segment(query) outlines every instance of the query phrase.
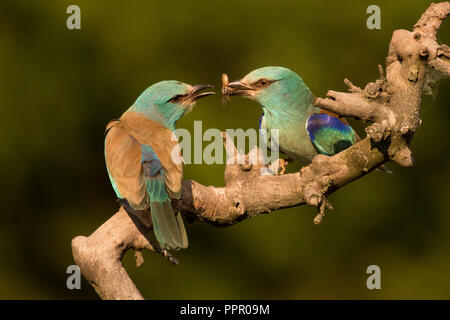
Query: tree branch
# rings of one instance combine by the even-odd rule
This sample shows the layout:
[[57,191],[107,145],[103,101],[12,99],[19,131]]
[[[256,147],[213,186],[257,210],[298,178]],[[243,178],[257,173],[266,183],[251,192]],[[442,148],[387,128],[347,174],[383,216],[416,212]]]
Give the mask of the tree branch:
[[[244,164],[227,164],[225,171],[225,187],[204,186],[196,181],[183,181],[181,200],[173,200],[172,205],[190,221],[197,220],[220,226],[232,225],[247,218],[285,208],[306,204],[316,207],[318,212],[314,219],[315,223],[321,223],[326,208],[333,208],[326,197],[346,184],[363,176],[387,161],[392,160],[405,167],[413,166],[414,161],[409,144],[421,123],[420,114],[421,95],[432,74],[440,79],[450,76],[449,47],[437,44],[436,35],[442,22],[450,13],[450,1],[436,4],[431,4],[411,31],[398,30],[393,33],[386,61],[386,75],[379,65],[380,78],[366,85],[363,90],[345,79],[350,93],[329,91],[326,98],[316,98],[316,105],[335,113],[372,122],[366,129],[367,137],[344,151],[332,157],[317,155],[310,165],[302,168],[300,172],[282,175],[263,174],[272,169],[258,161],[250,161],[261,157],[260,149],[254,149],[246,156],[234,152],[235,157],[245,159]],[[102,299],[144,299],[120,263],[125,251],[131,248],[140,252],[143,248],[160,253],[174,263],[178,262],[166,251],[161,249],[146,236],[151,229],[150,217],[143,215],[138,217],[130,216],[122,209],[88,237],[73,238],[72,245],[75,262]],[[236,151],[230,139],[225,139],[225,146],[229,153]],[[143,264],[142,254],[137,253],[137,265]]]

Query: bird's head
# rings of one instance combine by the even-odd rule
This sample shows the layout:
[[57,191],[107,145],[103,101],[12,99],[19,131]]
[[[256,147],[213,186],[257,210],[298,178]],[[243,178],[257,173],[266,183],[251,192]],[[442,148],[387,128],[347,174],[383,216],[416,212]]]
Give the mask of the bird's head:
[[222,88],[226,95],[239,95],[257,101],[266,110],[270,112],[281,111],[286,108],[299,106],[310,107],[313,103],[314,98],[310,90],[305,84],[298,74],[287,68],[272,66],[257,69],[249,73],[241,79],[228,84],[228,89]]
[[166,80],[154,84],[145,90],[138,98],[132,107],[134,111],[142,113],[154,120],[157,121],[170,128],[174,127],[176,122],[187,112],[191,111],[197,100],[203,97],[215,94],[215,92],[205,90],[214,87],[211,85],[192,85],[173,80]]

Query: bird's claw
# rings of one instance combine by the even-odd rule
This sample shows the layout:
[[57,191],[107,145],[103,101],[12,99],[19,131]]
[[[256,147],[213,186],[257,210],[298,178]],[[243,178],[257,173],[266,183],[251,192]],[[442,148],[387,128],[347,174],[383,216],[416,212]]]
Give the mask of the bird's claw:
[[276,175],[284,175],[286,171],[286,168],[289,162],[287,160],[283,159],[279,159],[278,162],[279,160],[279,167],[277,171]]
[[287,160],[279,158],[270,165],[269,169],[272,173],[273,174],[277,176],[285,174],[287,165],[289,163]]

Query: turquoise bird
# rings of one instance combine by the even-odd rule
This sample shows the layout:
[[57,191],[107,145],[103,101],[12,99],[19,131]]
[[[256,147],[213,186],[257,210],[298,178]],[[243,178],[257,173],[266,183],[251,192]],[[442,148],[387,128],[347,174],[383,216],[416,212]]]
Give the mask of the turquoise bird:
[[162,249],[175,249],[188,248],[188,239],[180,212],[175,214],[171,206],[171,198],[179,199],[181,195],[181,186],[183,174],[183,164],[177,139],[174,133],[176,123],[185,113],[190,111],[199,98],[214,94],[214,92],[203,92],[213,86],[207,85],[191,85],[172,80],[159,82],[146,89],[120,118],[112,121],[107,125],[105,141],[105,156],[107,171],[113,188],[120,203],[125,210],[132,214],[142,210],[146,211],[150,210],[154,233]]
[[309,164],[318,153],[330,156],[339,153],[355,143],[358,137],[354,130],[345,121],[326,113],[321,113],[319,108],[314,107],[314,96],[298,74],[287,68],[281,67],[265,67],[252,71],[240,80],[228,84],[224,83],[223,91],[225,95],[239,95],[253,100],[259,103],[264,111],[260,119],[260,129],[267,129],[268,139],[270,139],[270,129],[278,129],[278,145],[280,150],[287,155],[289,160],[295,160],[304,165]]

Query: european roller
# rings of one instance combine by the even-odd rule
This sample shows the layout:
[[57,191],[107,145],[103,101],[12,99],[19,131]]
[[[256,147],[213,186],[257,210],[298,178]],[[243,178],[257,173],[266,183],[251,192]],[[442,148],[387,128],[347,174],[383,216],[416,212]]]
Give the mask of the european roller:
[[186,112],[190,111],[198,99],[213,94],[204,90],[213,87],[209,85],[190,85],[177,81],[171,80],[156,83],[145,90],[134,103],[119,119],[111,121],[106,127],[105,148],[105,157],[107,170],[112,186],[121,205],[130,213],[135,213],[142,210],[146,211],[150,210],[154,233],[162,249],[176,249],[187,248],[188,241],[186,232],[180,212],[175,213],[171,206],[171,198],[179,199],[181,195],[181,187],[183,172],[183,165],[179,145],[174,133],[176,123]]
[[252,71],[240,80],[228,84],[228,88],[224,88],[224,95],[239,95],[253,100],[259,103],[263,110],[259,123],[260,129],[267,129],[268,138],[270,139],[270,129],[278,129],[278,148],[291,159],[299,162],[303,165],[309,164],[318,153],[330,156],[342,151],[352,145],[358,138],[355,132],[345,120],[326,113],[322,113],[318,108],[314,107],[314,96],[299,75],[287,68],[281,67],[265,67]]

